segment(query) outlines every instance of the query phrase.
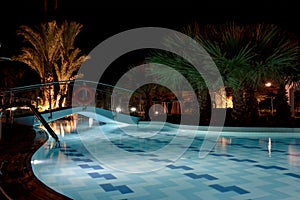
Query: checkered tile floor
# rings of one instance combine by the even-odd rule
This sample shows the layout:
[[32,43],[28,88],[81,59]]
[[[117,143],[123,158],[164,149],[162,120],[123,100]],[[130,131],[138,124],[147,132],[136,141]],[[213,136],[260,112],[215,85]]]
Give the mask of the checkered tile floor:
[[[48,186],[69,197],[76,200],[85,199],[143,200],[150,199],[210,199],[232,199],[236,200],[263,199],[296,199],[300,197],[300,138],[284,133],[279,137],[270,134],[252,135],[243,133],[232,136],[228,134],[220,135],[214,147],[205,158],[199,158],[199,149],[205,136],[199,132],[183,155],[173,163],[167,158],[161,159],[156,150],[160,149],[171,142],[174,137],[172,129],[163,130],[158,134],[151,137],[137,138],[127,135],[113,125],[105,125],[106,135],[112,146],[126,152],[139,155],[148,159],[145,165],[164,163],[164,167],[156,170],[138,173],[130,173],[119,169],[141,169],[141,161],[123,159],[122,157],[116,158],[117,154],[110,154],[105,156],[103,161],[89,153],[92,147],[106,154],[110,153],[108,147],[101,148],[103,136],[100,137],[96,126],[78,133],[65,134],[61,139],[61,148],[53,148],[51,139],[32,156],[32,164],[35,175]],[[174,145],[174,150],[182,148],[180,142],[187,142],[183,136]],[[91,146],[82,143],[84,138],[80,134],[88,136]],[[117,162],[118,169],[112,168],[106,163]]]

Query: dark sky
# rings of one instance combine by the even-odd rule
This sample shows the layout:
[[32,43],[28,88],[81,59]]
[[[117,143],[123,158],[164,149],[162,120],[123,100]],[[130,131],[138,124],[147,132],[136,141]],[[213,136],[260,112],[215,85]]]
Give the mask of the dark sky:
[[109,2],[93,0],[57,0],[58,5],[56,11],[53,10],[55,0],[47,0],[48,4],[48,15],[44,9],[44,0],[9,0],[0,2],[0,24],[1,22],[0,40],[2,47],[0,50],[0,56],[8,55],[16,51],[16,47],[20,44],[20,40],[16,38],[15,32],[21,24],[33,25],[37,25],[47,17],[61,20],[66,19],[76,20],[84,25],[84,29],[80,35],[80,42],[81,48],[89,51],[103,40],[115,34],[128,29],[146,26],[154,26],[178,29],[189,23],[196,21],[201,24],[212,23],[221,23],[232,20],[239,22],[259,22],[274,23],[300,36],[299,27],[299,10],[294,1],[281,1],[275,3],[271,1],[222,1],[213,0],[207,1],[191,1],[187,0],[183,1],[167,1],[163,0],[157,1],[139,1],[139,3],[134,3],[134,1],[120,1],[122,4],[117,1],[109,1]]
[[[38,25],[47,19],[68,20],[73,20],[83,24],[84,28],[78,37],[77,44],[84,52],[88,53],[95,47],[104,40],[120,32],[134,28],[150,26],[170,28],[175,30],[179,30],[186,25],[190,23],[196,22],[200,24],[213,24],[231,21],[246,23],[255,23],[260,22],[276,24],[284,29],[294,33],[300,37],[299,24],[299,15],[300,11],[294,0],[290,2],[286,0],[277,2],[260,0],[259,2],[251,0],[243,1],[224,1],[211,0],[207,1],[197,0],[188,0],[168,1],[164,0],[156,1],[138,1],[138,3],[131,1],[110,1],[108,2],[96,0],[57,0],[57,10],[54,9],[55,0],[46,0],[48,7],[48,12],[45,12],[44,5],[45,0],[7,0],[0,3],[0,43],[2,44],[0,50],[0,56],[10,56],[18,52],[22,44],[20,38],[16,38],[16,31],[21,24],[33,26]],[[131,59],[130,56],[124,56],[123,60],[115,61],[120,63]],[[109,73],[118,76],[116,73],[107,72]],[[138,54],[134,54],[135,59]]]

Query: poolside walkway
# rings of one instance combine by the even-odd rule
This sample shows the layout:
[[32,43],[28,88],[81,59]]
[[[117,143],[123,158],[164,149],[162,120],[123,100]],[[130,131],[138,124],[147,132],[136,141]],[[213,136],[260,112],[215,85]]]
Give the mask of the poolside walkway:
[[31,158],[35,151],[43,145],[48,140],[48,136],[46,132],[42,130],[35,131],[32,127],[17,125],[13,125],[2,123],[2,132],[0,132],[0,199],[11,199],[28,200],[26,199],[35,200],[53,200],[66,200],[71,199],[61,194],[60,194],[48,187],[35,177],[32,171],[31,164]]

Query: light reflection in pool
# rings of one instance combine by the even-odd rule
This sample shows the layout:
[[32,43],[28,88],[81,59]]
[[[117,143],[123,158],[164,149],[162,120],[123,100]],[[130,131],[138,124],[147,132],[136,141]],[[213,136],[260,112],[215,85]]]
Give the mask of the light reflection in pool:
[[[147,193],[143,194],[139,192],[151,187],[153,191],[164,191],[166,195],[173,195],[184,189],[188,191],[187,196],[194,194],[202,194],[210,199],[240,199],[277,199],[281,196],[276,192],[281,191],[291,194],[291,199],[293,199],[293,194],[300,195],[299,189],[299,179],[295,178],[297,174],[300,175],[300,136],[293,138],[287,133],[266,133],[251,135],[248,133],[239,132],[233,135],[220,135],[212,152],[205,159],[199,159],[197,151],[203,140],[203,135],[197,135],[191,146],[181,158],[173,164],[173,167],[178,166],[183,166],[193,168],[189,172],[179,168],[171,169],[167,167],[163,170],[157,171],[152,174],[124,174],[105,167],[102,163],[98,162],[89,154],[81,143],[76,130],[80,125],[84,124],[87,130],[93,130],[92,122],[87,118],[75,118],[72,120],[64,120],[53,122],[52,126],[62,139],[61,148],[58,150],[50,139],[34,157],[33,167],[40,178],[61,192],[75,199],[79,199],[80,194],[77,194],[76,187],[82,191],[86,190],[91,192],[98,191],[97,195],[109,199],[152,199],[155,197]],[[156,145],[157,138],[152,141],[139,138],[140,143],[135,142],[132,137],[128,138],[118,136],[123,133],[117,128],[112,126],[109,133],[111,139],[121,148],[133,150],[146,150],[145,145],[149,144]],[[103,172],[117,176],[116,180],[111,181],[100,178],[90,180],[97,181],[95,187],[91,186],[93,182],[89,183],[85,189],[82,183],[91,177],[82,169],[78,165],[85,166],[86,164],[95,166],[98,165],[105,168],[102,170],[96,170],[88,169],[87,172],[97,173],[101,174]],[[135,192],[121,196],[118,192],[104,192],[98,185],[112,183],[115,185],[125,184]],[[250,193],[240,195],[233,192],[227,192],[223,193],[210,187],[210,185],[231,186],[236,186],[248,191]],[[82,153],[85,157],[93,160],[92,164],[72,161],[73,158],[71,154],[70,147],[77,153]],[[198,179],[199,178],[191,179],[183,174],[205,175],[218,178],[211,181],[204,178]],[[163,130],[159,135],[170,138],[172,133],[168,130]],[[284,174],[296,174],[295,177]],[[131,167],[138,167],[133,162]],[[120,165],[127,165],[130,163],[120,163]],[[69,180],[70,185],[63,180]],[[180,182],[181,186],[174,186]],[[281,186],[286,190],[280,190]],[[277,187],[274,194],[274,187]],[[143,181],[138,183],[135,181]],[[173,190],[168,188],[176,188]]]

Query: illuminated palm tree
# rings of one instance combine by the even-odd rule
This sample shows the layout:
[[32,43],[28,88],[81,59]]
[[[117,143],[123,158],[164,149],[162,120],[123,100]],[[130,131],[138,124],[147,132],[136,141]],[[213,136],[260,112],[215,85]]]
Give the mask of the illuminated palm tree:
[[[24,25],[17,31],[17,35],[22,36],[24,45],[21,50],[22,54],[12,57],[12,60],[23,62],[35,71],[36,71],[40,78],[42,83],[57,81],[65,81],[74,79],[74,73],[78,70],[80,66],[89,56],[81,55],[80,49],[74,47],[76,37],[80,32],[82,28],[82,25],[76,22],[70,22],[66,21],[59,25],[55,20],[50,22],[42,23],[40,27],[33,28]],[[67,87],[66,85],[64,86],[60,86],[59,90],[56,94],[57,98],[52,98],[51,104],[55,104],[58,105],[66,95]],[[49,104],[49,95],[48,90],[44,90],[44,102]],[[54,93],[54,87],[52,87],[51,93]]]
[[[87,60],[89,57],[85,55],[81,55],[81,49],[74,47],[75,40],[77,36],[80,32],[83,26],[76,22],[72,22],[64,21],[60,28],[60,34],[61,32],[60,39],[60,58],[57,63],[54,63],[54,66],[57,80],[60,81],[72,80],[76,78],[75,75],[78,70],[83,62]],[[61,106],[66,97],[68,88],[66,84],[62,84],[60,87],[59,93],[57,97],[57,106]]]

